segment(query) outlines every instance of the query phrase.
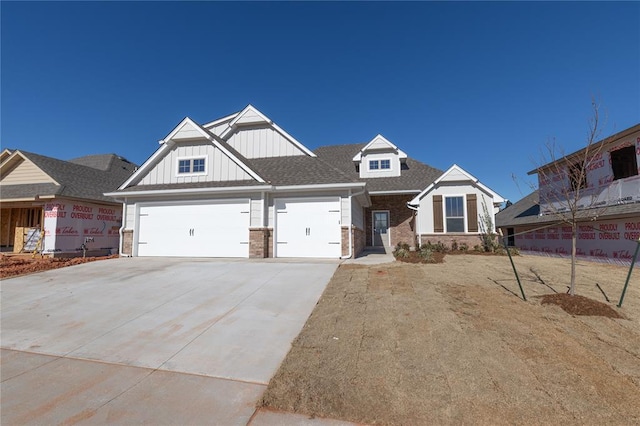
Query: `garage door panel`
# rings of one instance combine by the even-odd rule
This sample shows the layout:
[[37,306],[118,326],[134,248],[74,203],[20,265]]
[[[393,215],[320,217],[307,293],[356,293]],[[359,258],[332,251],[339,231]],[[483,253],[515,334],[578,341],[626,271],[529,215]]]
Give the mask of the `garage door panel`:
[[340,220],[341,216],[339,200],[335,198],[331,199],[282,199],[276,201],[276,257],[314,257],[337,258],[341,256],[341,225]]
[[249,249],[249,201],[239,202],[235,201],[178,205],[163,205],[141,206],[139,212],[138,256],[174,256],[197,257],[248,257]]

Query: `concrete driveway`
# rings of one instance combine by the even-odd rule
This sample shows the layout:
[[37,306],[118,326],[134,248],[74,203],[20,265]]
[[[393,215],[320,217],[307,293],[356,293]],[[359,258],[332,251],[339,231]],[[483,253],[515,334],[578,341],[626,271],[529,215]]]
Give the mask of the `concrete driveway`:
[[1,424],[36,424],[86,423],[208,424],[243,425],[260,423],[259,415],[253,418],[256,403],[310,314],[339,262],[295,262],[231,260],[203,260],[164,258],[122,258],[95,262],[2,281],[1,289]]

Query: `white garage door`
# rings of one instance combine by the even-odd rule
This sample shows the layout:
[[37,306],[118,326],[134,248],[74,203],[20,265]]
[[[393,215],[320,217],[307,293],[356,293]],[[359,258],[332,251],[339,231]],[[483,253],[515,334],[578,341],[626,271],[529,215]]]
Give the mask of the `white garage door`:
[[315,199],[276,199],[276,257],[302,257],[339,258],[341,254],[340,200],[336,198],[319,198]]
[[139,207],[139,224],[137,256],[172,256],[195,257],[249,257],[249,241],[250,209],[248,200],[219,201],[207,203],[171,205],[152,205]]

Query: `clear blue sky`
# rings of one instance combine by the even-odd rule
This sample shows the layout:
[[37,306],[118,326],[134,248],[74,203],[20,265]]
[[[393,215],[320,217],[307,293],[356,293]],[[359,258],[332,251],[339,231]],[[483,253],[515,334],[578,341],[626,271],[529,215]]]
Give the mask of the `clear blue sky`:
[[529,191],[525,185],[520,192],[510,176],[525,177],[539,159],[539,149],[552,137],[569,152],[584,145],[592,95],[598,97],[608,116],[603,137],[640,123],[640,2],[548,2],[368,3],[68,2],[0,2],[1,24],[1,145],[64,159],[96,153],[117,153],[140,165],[156,150],[158,142],[186,115],[201,124],[239,110],[251,103],[312,150],[320,145],[367,142],[379,132],[415,158],[443,170],[457,163],[497,192],[515,202]]

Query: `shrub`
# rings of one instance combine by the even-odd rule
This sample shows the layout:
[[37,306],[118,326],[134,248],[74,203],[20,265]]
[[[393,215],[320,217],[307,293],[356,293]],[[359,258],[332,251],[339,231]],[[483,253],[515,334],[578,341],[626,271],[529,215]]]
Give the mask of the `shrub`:
[[399,258],[408,258],[410,255],[410,246],[406,243],[401,243],[398,243],[393,252],[394,257]]
[[442,242],[438,241],[433,247],[433,250],[437,252],[444,253],[445,253],[449,250],[447,248]]
[[473,251],[480,252],[484,251],[483,247],[481,245],[477,244],[478,245],[475,245],[473,249],[475,250]]
[[457,251],[458,249],[458,244],[456,240],[452,240],[451,246],[451,250],[453,251]]
[[459,250],[464,251],[468,251],[469,247],[468,244],[463,242],[463,243],[460,244],[459,249]]
[[423,245],[418,252],[420,257],[424,259],[427,262],[433,262],[434,260],[433,254],[433,250],[430,246],[424,245]]

